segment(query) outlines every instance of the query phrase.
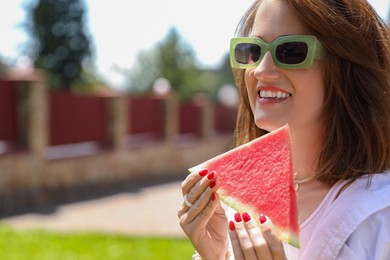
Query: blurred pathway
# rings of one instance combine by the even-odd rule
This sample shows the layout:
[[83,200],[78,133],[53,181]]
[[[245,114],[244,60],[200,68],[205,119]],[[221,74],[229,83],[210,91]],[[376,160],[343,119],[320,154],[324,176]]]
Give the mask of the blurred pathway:
[[158,236],[183,237],[185,235],[178,224],[177,211],[182,201],[180,181],[167,183],[144,187],[134,191],[123,192],[101,198],[67,204],[58,206],[55,211],[48,213],[30,213],[1,219],[0,223],[6,224],[18,229],[35,228],[62,231],[93,231],[135,235]]

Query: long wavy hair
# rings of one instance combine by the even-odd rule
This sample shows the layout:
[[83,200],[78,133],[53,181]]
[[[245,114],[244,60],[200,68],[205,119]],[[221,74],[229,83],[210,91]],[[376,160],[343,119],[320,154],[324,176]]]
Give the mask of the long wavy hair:
[[[323,145],[319,157],[317,169],[317,179],[324,183],[333,184],[339,180],[353,180],[363,175],[383,172],[390,167],[390,41],[388,27],[366,0],[280,0],[289,4],[300,20],[322,43],[325,49],[324,65],[325,97],[322,115],[325,123]],[[234,69],[233,73],[240,95],[240,101],[234,137],[236,147],[266,133],[255,125],[253,114],[250,108],[247,92],[244,80],[244,70]],[[237,36],[250,36],[257,9],[262,1],[256,0],[244,15],[237,28]]]

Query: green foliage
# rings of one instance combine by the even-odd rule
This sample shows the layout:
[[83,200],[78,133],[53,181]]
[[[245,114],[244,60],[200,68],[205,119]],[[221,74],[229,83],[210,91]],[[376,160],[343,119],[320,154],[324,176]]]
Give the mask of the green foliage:
[[220,78],[221,82],[219,83],[224,84],[229,84],[234,85],[235,83],[233,76],[231,67],[230,62],[230,57],[229,53],[227,53],[224,58],[222,65],[219,71]]
[[183,100],[190,98],[194,93],[201,92],[207,93],[212,97],[221,85],[233,82],[231,74],[230,63],[226,69],[225,63],[222,69],[225,71],[215,70],[203,70],[198,68],[198,63],[194,52],[190,45],[183,41],[178,32],[173,28],[168,32],[167,36],[158,43],[153,49],[141,51],[138,55],[136,60],[136,64],[132,70],[128,74],[130,85],[130,91],[134,93],[144,93],[152,91],[153,82],[157,79],[162,77],[169,81],[172,89],[179,98]]
[[210,96],[214,99],[216,99],[218,91],[222,86],[226,85],[230,85],[234,86],[235,84],[230,64],[230,58],[229,54],[226,54],[222,61],[221,67],[217,70],[213,71],[208,71],[207,73],[212,75],[208,76],[210,81],[213,80],[212,84],[213,84],[211,89],[209,89]]
[[157,64],[160,76],[169,80],[173,89],[180,97],[185,98],[198,87],[195,79],[199,79],[201,73],[197,69],[195,63],[196,59],[194,53],[190,47],[180,40],[180,36],[175,29],[171,29],[168,33],[167,37],[157,46],[159,57]]
[[86,34],[84,24],[84,8],[82,0],[38,0],[36,6],[30,7],[31,24],[29,29],[35,41],[33,46],[31,55],[33,56],[35,67],[45,69],[49,71],[51,83],[52,88],[63,88],[68,89],[77,82],[82,81],[82,69],[83,63],[90,55],[90,48],[89,39]]
[[89,66],[91,67],[83,67],[79,78],[73,82],[72,87],[72,91],[80,93],[88,94],[89,93],[95,93],[105,87],[105,86],[102,85],[104,80],[99,77],[96,73],[96,71],[93,66]]
[[48,260],[54,259],[58,260],[67,259],[87,260],[104,259],[128,259],[147,260],[151,259],[172,260],[190,259],[194,251],[192,246],[189,240],[183,239],[158,238],[138,237],[131,237],[123,235],[109,235],[93,233],[68,233],[64,234],[44,231],[17,231],[0,225],[0,259],[9,260],[20,260],[24,259],[35,260]]
[[128,73],[129,75],[130,87],[130,91],[134,93],[145,93],[150,91],[152,87],[153,83],[159,76],[159,71],[157,65],[156,66],[157,60],[156,56],[158,51],[154,49],[148,50],[139,52],[136,59],[136,64],[132,70]]

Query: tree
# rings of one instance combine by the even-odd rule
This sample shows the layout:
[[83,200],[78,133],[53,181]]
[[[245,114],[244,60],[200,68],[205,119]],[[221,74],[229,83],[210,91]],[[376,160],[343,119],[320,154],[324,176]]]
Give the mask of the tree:
[[156,49],[153,48],[149,50],[143,50],[138,53],[136,59],[136,65],[129,71],[124,70],[122,71],[128,79],[130,87],[129,91],[133,93],[145,93],[150,91],[152,87],[153,83],[159,76],[159,70],[157,64],[158,60],[157,56],[158,56]]
[[160,74],[160,76],[169,80],[173,90],[182,98],[187,98],[199,88],[198,82],[200,81],[201,73],[196,66],[196,57],[191,47],[180,39],[180,36],[175,29],[171,29],[164,40],[157,47],[159,56],[158,67]]
[[153,82],[159,78],[164,78],[168,80],[173,90],[180,99],[189,99],[194,93],[201,92],[206,93],[213,98],[216,98],[217,92],[220,87],[227,84],[234,84],[230,64],[230,59],[228,53],[224,58],[220,67],[212,70],[199,69],[195,53],[189,44],[183,41],[176,29],[172,28],[164,38],[159,42],[152,49],[139,52],[136,61],[136,66],[128,72],[127,71],[130,84],[130,92],[141,93],[149,92],[152,88]]
[[35,67],[45,69],[49,72],[51,81],[51,87],[58,88],[70,89],[73,84],[79,83],[82,79],[82,67],[83,61],[91,55],[89,39],[86,34],[84,23],[84,15],[85,11],[81,0],[38,0],[37,5],[31,8],[31,18],[32,22],[29,29],[35,41],[32,50],[32,54]]
[[166,78],[170,83],[174,92],[182,99],[187,99],[195,92],[202,91],[201,86],[205,86],[202,83],[204,73],[196,68],[196,57],[190,45],[186,44],[181,38],[179,34],[175,28],[172,28],[168,33],[166,37],[156,44],[153,49],[140,52],[137,57],[136,66],[129,72],[130,90],[137,92],[147,92],[151,90],[153,82],[158,78]]
[[234,86],[235,84],[230,63],[230,56],[228,52],[227,54],[225,54],[219,67],[219,68],[213,71],[209,71],[208,73],[212,75],[208,76],[213,79],[213,85],[210,89],[211,96],[216,99],[217,97],[218,92],[220,88],[221,87],[225,85],[232,85]]

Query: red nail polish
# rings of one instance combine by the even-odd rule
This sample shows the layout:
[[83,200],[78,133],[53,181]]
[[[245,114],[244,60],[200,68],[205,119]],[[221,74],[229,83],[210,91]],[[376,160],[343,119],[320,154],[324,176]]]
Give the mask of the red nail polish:
[[261,224],[264,224],[267,220],[266,216],[264,214],[260,214],[259,216],[259,220]]
[[235,225],[233,221],[229,221],[229,228],[231,231],[235,231]]
[[209,184],[210,188],[214,188],[216,185],[216,180],[213,180],[210,184],[210,186]]
[[249,222],[251,219],[250,215],[246,212],[245,211],[242,215],[242,217],[245,222]]
[[214,201],[215,201],[216,197],[216,195],[214,191],[211,196],[211,200]]
[[215,172],[213,171],[207,175],[207,179],[210,180],[214,178],[215,174]]
[[235,213],[234,217],[236,222],[241,222],[242,220],[241,215],[239,213]]
[[208,173],[208,169],[203,169],[199,171],[198,174],[202,177],[206,176]]

